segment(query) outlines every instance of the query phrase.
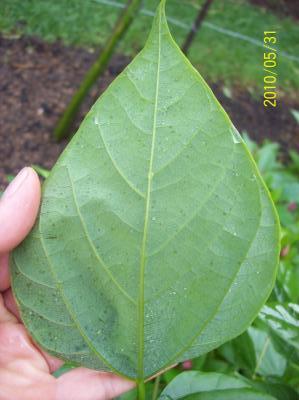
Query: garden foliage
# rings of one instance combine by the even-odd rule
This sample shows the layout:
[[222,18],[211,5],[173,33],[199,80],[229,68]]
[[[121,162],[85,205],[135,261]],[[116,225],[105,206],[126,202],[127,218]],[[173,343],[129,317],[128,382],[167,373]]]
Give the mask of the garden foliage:
[[[30,235],[11,257],[13,288],[24,322],[35,340],[47,351],[68,361],[93,368],[113,371],[137,381],[141,398],[144,379],[173,364],[205,354],[244,332],[257,315],[273,288],[279,253],[279,231],[277,215],[269,193],[245,144],[211,91],[174,42],[168,29],[162,2],[157,11],[150,36],[143,50],[118,77],[94,105],[45,182],[40,216]],[[263,309],[257,324],[239,338],[218,350],[227,363],[238,363],[253,376],[263,373],[268,368],[258,360],[264,338],[292,350],[296,341],[294,324],[290,323],[286,334],[278,334],[275,327],[279,324],[285,326],[284,312],[273,302]],[[228,387],[251,399],[257,389],[223,376],[223,384],[219,390]],[[254,353],[238,361],[237,341],[244,341]],[[289,304],[285,307],[290,316],[297,310]],[[210,376],[211,390],[218,377]],[[277,296],[287,291],[282,285]]]

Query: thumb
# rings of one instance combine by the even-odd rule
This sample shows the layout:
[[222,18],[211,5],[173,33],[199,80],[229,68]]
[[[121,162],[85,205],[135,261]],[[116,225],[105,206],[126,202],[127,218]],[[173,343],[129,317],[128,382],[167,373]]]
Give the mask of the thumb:
[[39,179],[35,171],[29,167],[24,167],[6,189],[0,200],[0,254],[5,253],[11,250],[19,244],[24,239],[31,229],[35,221],[38,212],[40,200],[40,184]]
[[113,399],[125,392],[135,387],[135,383],[115,375],[111,373],[95,371],[85,368],[76,368],[58,378],[56,382],[56,400],[72,399],[73,400],[106,400]]

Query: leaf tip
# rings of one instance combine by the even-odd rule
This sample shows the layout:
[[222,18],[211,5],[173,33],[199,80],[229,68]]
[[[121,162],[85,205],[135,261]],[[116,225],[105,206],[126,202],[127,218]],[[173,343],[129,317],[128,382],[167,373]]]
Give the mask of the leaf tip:
[[162,13],[165,13],[165,10],[166,0],[161,0],[159,6],[160,9]]
[[157,10],[157,14],[160,14],[161,18],[161,20],[165,20],[166,24],[167,23],[165,7],[166,7],[166,0],[161,0]]
[[165,9],[166,1],[167,0],[161,0],[159,4],[156,9],[155,15],[153,19],[153,22],[151,30],[146,44],[145,47],[147,47],[147,44],[158,43],[157,37],[160,36],[160,35],[162,31],[166,31],[170,33],[167,22]]
[[156,10],[155,16],[154,19],[152,31],[153,31],[157,34],[163,31],[169,33],[170,37],[171,36],[168,25],[167,21],[165,7],[166,9],[166,1],[168,0],[161,0]]

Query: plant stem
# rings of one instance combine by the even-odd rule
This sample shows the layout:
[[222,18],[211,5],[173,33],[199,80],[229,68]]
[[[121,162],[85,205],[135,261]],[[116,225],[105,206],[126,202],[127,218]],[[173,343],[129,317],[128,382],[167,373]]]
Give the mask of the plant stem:
[[131,23],[141,4],[142,0],[129,0],[126,8],[121,13],[117,21],[111,34],[97,59],[87,72],[79,88],[72,98],[60,120],[59,120],[55,130],[54,135],[57,140],[60,140],[69,134],[70,126],[80,107],[85,97],[95,82],[104,71],[113,54],[115,48],[127,30]]
[[156,400],[158,396],[159,392],[160,381],[161,375],[160,375],[156,377],[153,390],[152,399],[152,400]]
[[138,400],[145,400],[145,384],[142,380],[142,382],[138,382],[138,388],[137,386],[138,392]]
[[190,47],[202,23],[206,16],[211,5],[213,1],[214,0],[206,0],[202,6],[199,10],[199,12],[194,22],[190,31],[187,36],[185,41],[182,47],[182,51],[186,54],[188,53]]

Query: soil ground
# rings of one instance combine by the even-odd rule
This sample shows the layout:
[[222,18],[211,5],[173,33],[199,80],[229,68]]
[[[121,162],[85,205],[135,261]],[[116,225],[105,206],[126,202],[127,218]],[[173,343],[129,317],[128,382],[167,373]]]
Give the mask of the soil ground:
[[[56,143],[53,138],[53,131],[57,121],[88,68],[95,59],[96,54],[85,49],[67,47],[58,42],[50,44],[35,38],[19,38],[15,40],[0,37],[0,106],[0,189],[7,185],[6,174],[14,174],[25,165],[37,164],[50,169],[65,146],[67,141]],[[295,104],[293,100],[282,98],[278,100],[278,107],[274,109],[264,109],[262,99],[253,97],[250,93],[240,88],[233,88],[232,98],[225,97],[221,84],[210,83],[215,94],[230,116],[233,122],[240,132],[247,131],[253,139],[261,142],[266,138],[280,142],[285,151],[291,148],[299,149],[299,131],[297,123],[290,112],[290,108],[299,110],[299,103]],[[115,56],[109,68],[98,84],[94,87],[74,125],[74,131],[84,115],[98,96],[124,67],[130,60],[121,56]]]
[[298,0],[275,0],[277,1],[269,0],[250,0],[251,3],[255,5],[263,7],[265,9],[267,9],[274,13],[278,15],[287,16],[293,18],[298,21],[299,17],[299,4]]

